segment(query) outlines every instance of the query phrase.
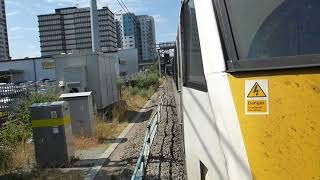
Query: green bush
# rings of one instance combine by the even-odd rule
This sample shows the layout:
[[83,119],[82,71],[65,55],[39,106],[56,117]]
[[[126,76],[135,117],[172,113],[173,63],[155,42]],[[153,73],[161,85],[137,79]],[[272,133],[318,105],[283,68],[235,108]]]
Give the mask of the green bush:
[[125,86],[125,82],[124,78],[117,78],[117,85],[118,89],[120,89]]
[[29,109],[32,104],[37,103],[51,102],[56,101],[59,99],[57,96],[50,94],[44,94],[34,93],[32,94],[31,94],[27,101],[23,102],[21,106],[20,111],[17,118],[21,121],[26,124],[30,124],[31,122],[31,117]]
[[8,161],[10,157],[10,152],[8,150],[2,149],[0,147],[0,175],[1,173],[1,172],[5,172],[6,170],[7,168],[8,170],[9,165]]
[[20,143],[24,143],[26,140],[30,138],[32,133],[31,122],[31,115],[29,109],[30,106],[35,103],[39,103],[57,101],[58,97],[53,95],[43,94],[34,93],[29,96],[26,101],[24,101],[21,105],[19,113],[16,116],[16,121],[8,124],[0,129],[0,145],[4,145],[8,147],[14,147],[18,144]]
[[29,95],[25,101],[21,105],[19,113],[15,116],[15,121],[9,123],[3,127],[0,128],[0,172],[4,170],[5,171],[9,166],[9,160],[12,154],[11,150],[16,148],[20,144],[25,143],[32,135],[31,121],[31,117],[29,109],[30,106],[35,103],[39,103],[57,101],[58,97],[54,95],[46,94],[41,94],[36,93]]
[[1,144],[7,147],[14,147],[19,144],[19,143],[24,142],[29,138],[31,137],[31,132],[28,127],[24,124],[19,124],[15,122],[16,123],[11,123],[0,129],[0,144]]
[[159,85],[159,80],[158,75],[154,73],[149,73],[151,74],[140,74],[136,76],[136,85],[138,88],[145,89],[149,89],[151,87],[158,87]]
[[159,65],[155,64],[150,66],[145,69],[144,73],[140,73],[133,75],[127,77],[128,81],[127,85],[122,77],[122,79],[118,79],[117,83],[118,85],[118,89],[120,86],[121,94],[121,99],[126,100],[131,98],[128,97],[133,96],[138,96],[142,97],[143,100],[150,98],[156,91],[160,84],[160,81],[158,71],[158,66]]
[[152,86],[148,88],[140,88],[136,86],[134,87],[129,87],[127,88],[130,96],[140,96],[144,98],[149,98],[155,93],[156,89],[156,88]]
[[144,89],[141,91],[140,91],[139,95],[142,97],[146,98],[150,98],[155,92],[156,89],[152,87],[148,88],[150,89]]
[[142,89],[140,89],[137,87],[129,87],[128,89],[131,96],[133,96],[138,95],[141,90]]
[[19,143],[24,143],[27,139],[31,137],[31,132],[27,126],[22,124],[17,124],[17,122],[13,122],[0,129],[0,147],[1,145],[0,149],[0,175],[2,173],[1,172],[5,172],[9,167],[10,160],[12,151]]
[[154,64],[149,66],[147,69],[152,73],[158,74],[159,72],[159,62],[158,62]]

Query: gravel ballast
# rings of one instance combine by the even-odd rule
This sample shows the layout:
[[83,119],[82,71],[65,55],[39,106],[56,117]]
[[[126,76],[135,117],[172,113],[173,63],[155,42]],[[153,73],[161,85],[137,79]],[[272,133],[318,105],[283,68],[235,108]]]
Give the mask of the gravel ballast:
[[182,135],[178,121],[175,100],[172,90],[172,86],[168,83],[166,87],[165,94],[163,102],[163,106],[161,114],[161,121],[159,125],[158,130],[153,143],[149,157],[148,163],[146,171],[146,175],[145,179],[185,179],[185,172],[184,159],[183,148]]
[[110,179],[114,180],[123,179],[130,179],[135,168],[138,157],[142,147],[144,138],[151,114],[159,102],[155,100],[160,95],[164,94],[163,105],[161,115],[161,119],[151,150],[146,171],[145,179],[185,179],[183,147],[181,134],[177,118],[174,96],[173,95],[171,82],[169,79],[166,84],[158,91],[158,95],[156,97],[149,105],[146,109],[141,118],[132,128],[124,139],[122,144],[120,144],[106,161],[95,179]]

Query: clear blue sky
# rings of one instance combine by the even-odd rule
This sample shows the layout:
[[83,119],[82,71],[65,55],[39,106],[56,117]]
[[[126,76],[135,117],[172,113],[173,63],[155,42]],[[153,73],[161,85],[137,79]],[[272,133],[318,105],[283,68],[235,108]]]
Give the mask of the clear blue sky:
[[[10,53],[11,57],[15,59],[18,58],[31,57],[40,56],[40,48],[38,28],[37,15],[49,13],[54,13],[55,8],[59,8],[72,6],[87,7],[90,0],[6,0],[6,5]],[[180,0],[123,0],[126,4],[129,10],[137,15],[145,14],[154,16],[156,24],[156,34],[157,42],[170,41],[174,41],[177,27],[180,7]],[[121,9],[116,0],[97,0],[99,7],[105,6],[109,6],[113,12],[119,12]]]

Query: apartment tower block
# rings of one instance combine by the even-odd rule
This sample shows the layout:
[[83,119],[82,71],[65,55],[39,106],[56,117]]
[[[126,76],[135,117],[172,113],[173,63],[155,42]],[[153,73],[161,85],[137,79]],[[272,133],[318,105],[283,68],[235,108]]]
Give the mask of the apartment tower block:
[[[61,54],[66,53],[86,53],[92,51],[91,24],[90,15],[90,8],[84,8],[71,7],[67,8],[56,9],[54,14],[47,14],[38,16],[40,39],[41,48],[41,52],[42,56],[49,56]],[[99,31],[101,51],[104,52],[112,52],[117,50],[117,37],[114,16],[113,12],[107,7],[102,7],[104,8],[98,10],[99,24]]]

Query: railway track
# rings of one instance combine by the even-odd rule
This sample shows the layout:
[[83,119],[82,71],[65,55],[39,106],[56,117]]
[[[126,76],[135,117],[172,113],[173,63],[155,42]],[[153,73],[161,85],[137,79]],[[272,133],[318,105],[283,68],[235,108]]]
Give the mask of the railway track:
[[156,135],[150,152],[149,159],[146,170],[146,174],[145,179],[185,179],[185,171],[183,149],[182,134],[180,130],[178,122],[174,96],[172,90],[172,84],[168,82],[165,91],[165,93],[160,123],[158,127],[158,131]]

